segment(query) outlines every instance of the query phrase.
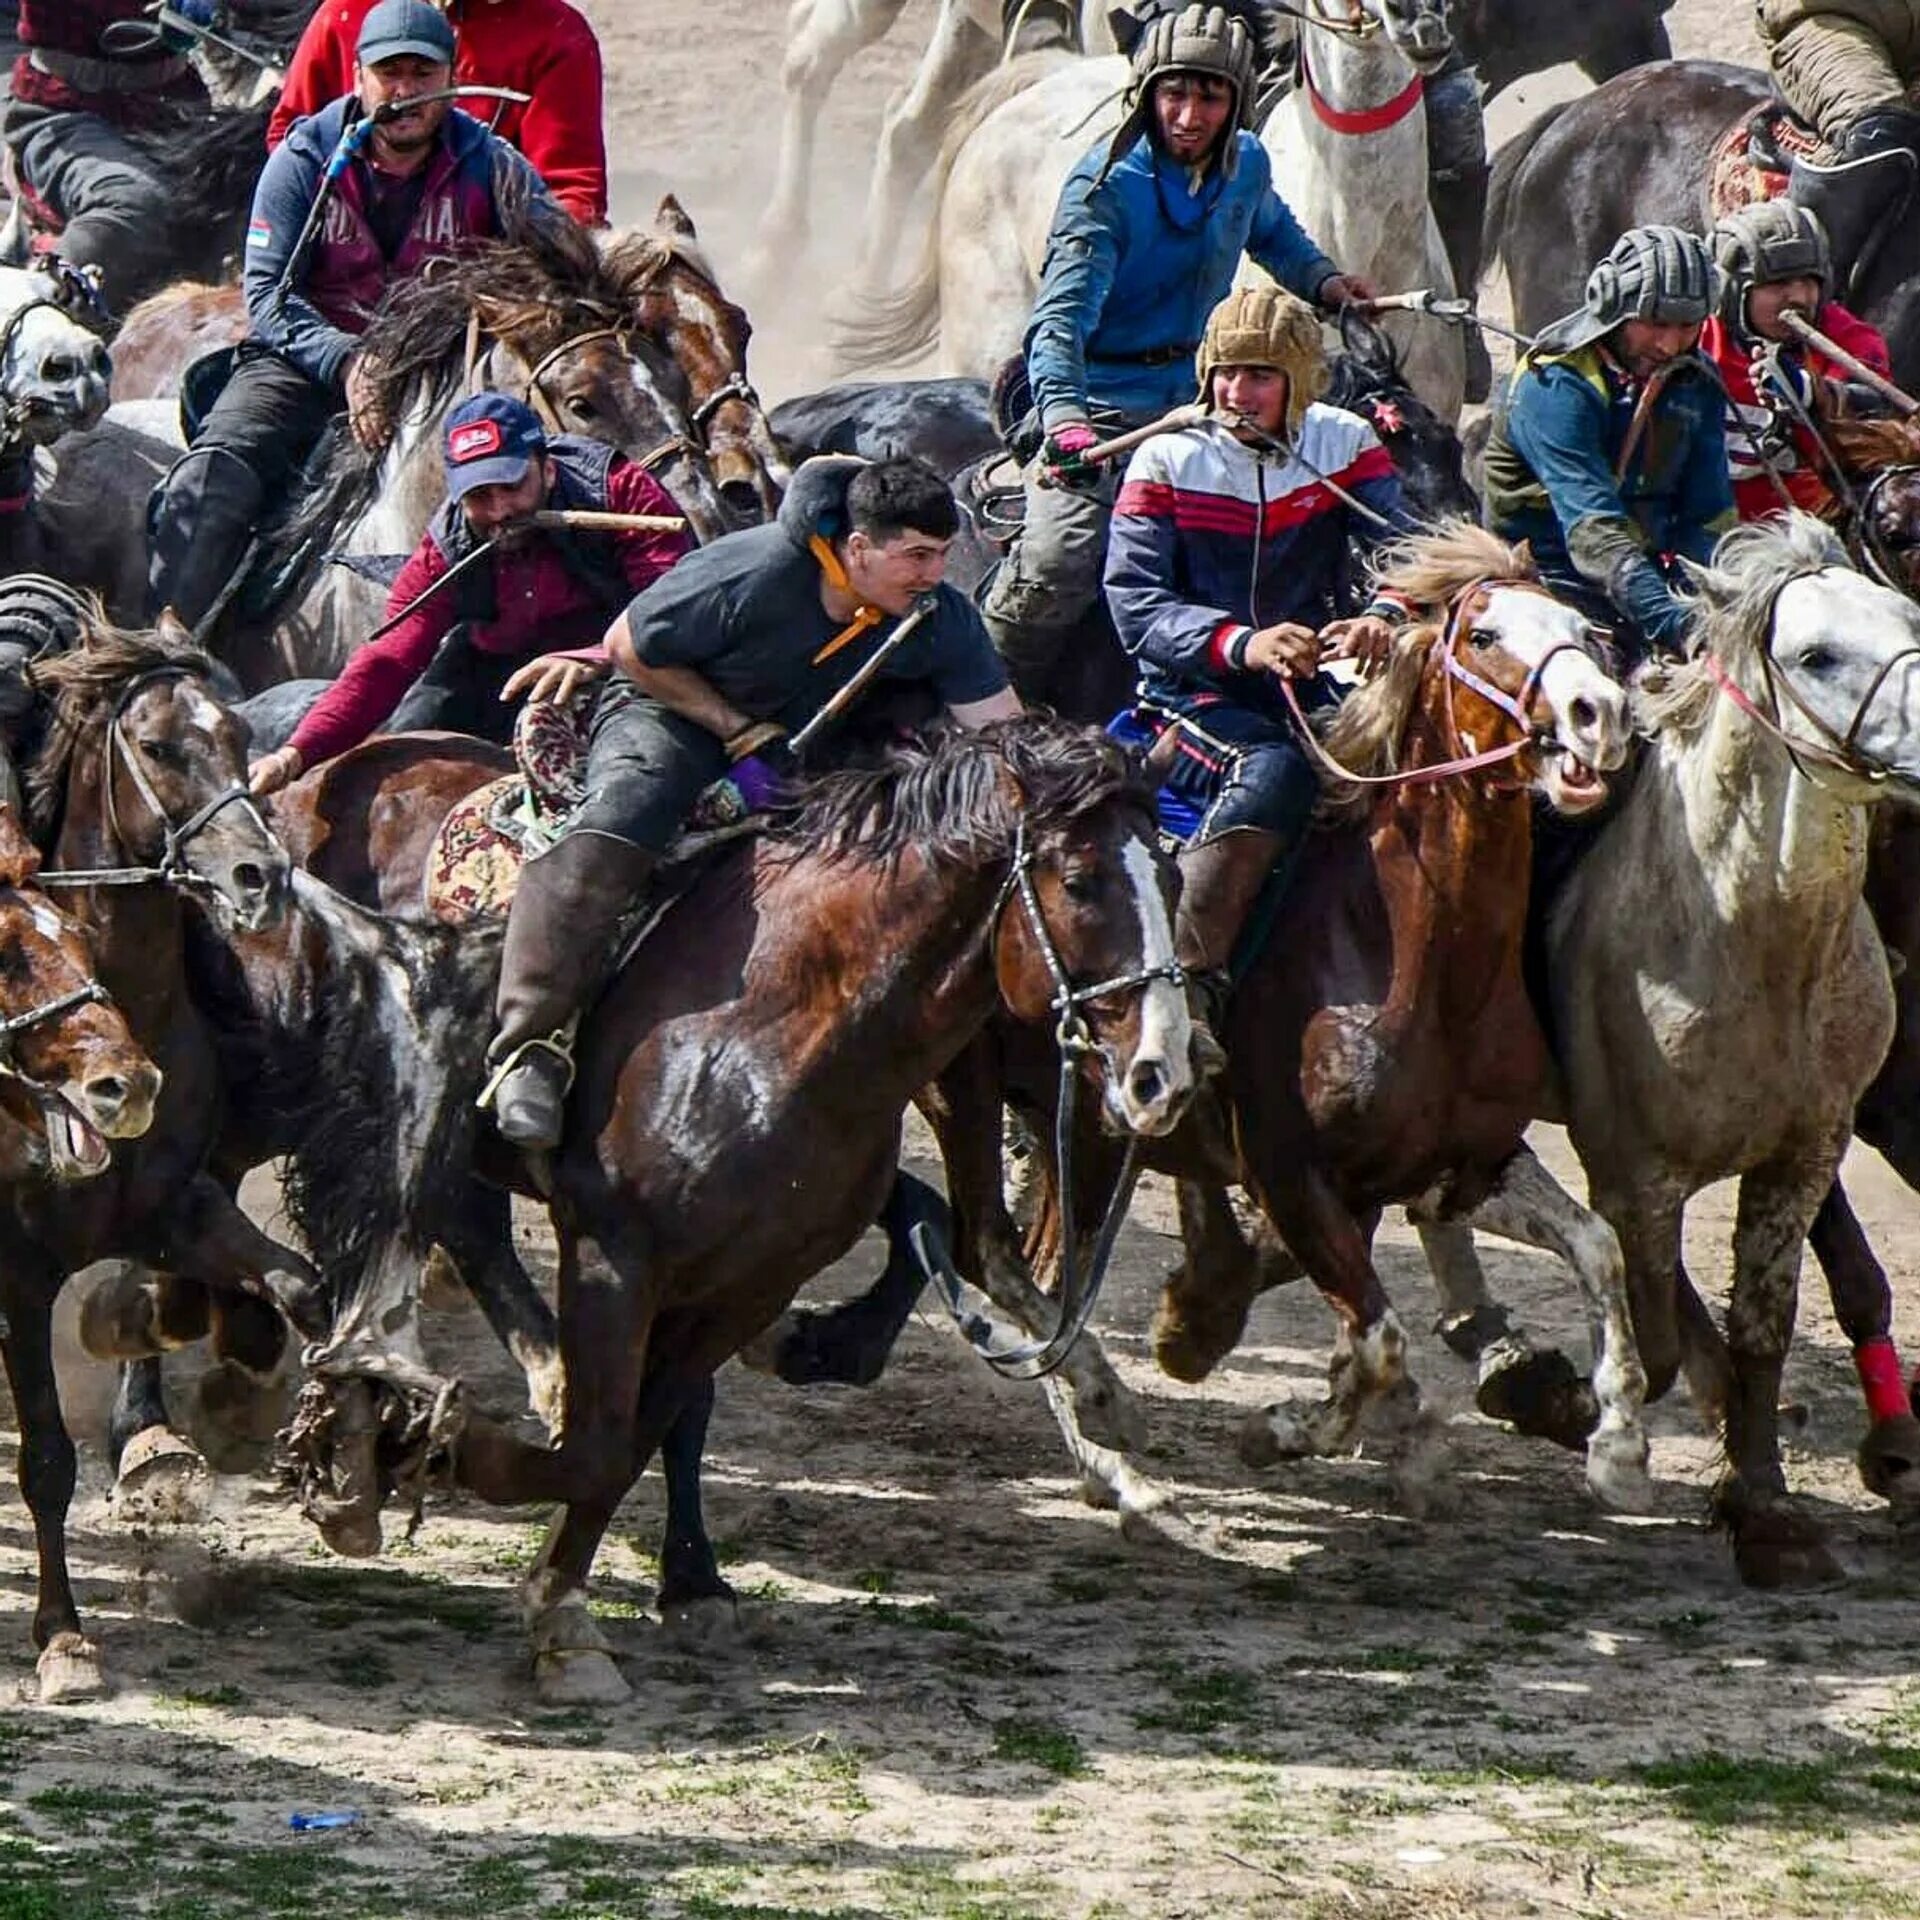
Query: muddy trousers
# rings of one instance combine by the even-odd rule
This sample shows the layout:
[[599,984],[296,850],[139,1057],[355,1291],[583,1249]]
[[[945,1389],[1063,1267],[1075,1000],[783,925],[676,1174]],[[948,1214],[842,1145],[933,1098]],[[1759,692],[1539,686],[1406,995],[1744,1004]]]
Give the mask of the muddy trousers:
[[148,157],[114,125],[91,114],[53,111],[10,100],[0,127],[27,188],[63,222],[58,252],[74,266],[98,268],[102,293],[112,313],[122,316],[137,301],[166,282],[174,255],[174,197]]
[[157,490],[150,512],[149,606],[153,614],[170,605],[191,628],[199,628],[244,559],[258,520],[279,503],[341,405],[336,395],[287,361],[257,346],[243,346],[231,377],[189,449],[175,463]]

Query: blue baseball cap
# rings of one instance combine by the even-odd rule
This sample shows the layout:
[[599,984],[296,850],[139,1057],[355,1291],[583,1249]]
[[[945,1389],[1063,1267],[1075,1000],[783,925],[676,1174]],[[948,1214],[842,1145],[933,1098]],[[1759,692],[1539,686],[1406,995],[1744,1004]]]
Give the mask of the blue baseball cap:
[[449,65],[454,62],[456,47],[454,29],[445,15],[428,0],[379,0],[362,22],[356,48],[357,60],[367,67],[390,58],[409,55]]
[[536,414],[524,403],[499,391],[484,391],[462,402],[447,415],[443,432],[443,463],[450,500],[458,501],[475,488],[496,485],[517,485],[525,478],[534,459],[547,451],[547,436]]

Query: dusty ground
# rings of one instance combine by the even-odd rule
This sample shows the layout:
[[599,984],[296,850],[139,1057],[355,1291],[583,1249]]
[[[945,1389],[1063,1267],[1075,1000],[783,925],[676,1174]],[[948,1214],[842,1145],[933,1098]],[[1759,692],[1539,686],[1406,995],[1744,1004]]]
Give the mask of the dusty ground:
[[[989,1377],[942,1328],[917,1323],[877,1388],[802,1394],[730,1371],[712,1432],[711,1522],[743,1604],[737,1642],[692,1652],[671,1646],[649,1617],[659,1486],[648,1481],[621,1515],[594,1592],[636,1697],[617,1712],[543,1712],[526,1681],[511,1588],[538,1543],[540,1517],[436,1502],[419,1537],[366,1564],[330,1560],[262,1475],[221,1478],[211,1519],[184,1530],[135,1529],[108,1507],[98,1446],[87,1444],[72,1540],[82,1602],[105,1641],[119,1691],[102,1705],[44,1711],[30,1701],[31,1530],[16,1493],[0,1488],[0,1920],[253,1914],[838,1917],[1193,1916],[1888,1916],[1920,1913],[1920,1690],[1910,1554],[1853,1473],[1859,1397],[1815,1277],[1787,1387],[1811,1411],[1789,1469],[1829,1522],[1852,1574],[1844,1588],[1797,1598],[1743,1593],[1703,1515],[1712,1454],[1682,1405],[1656,1413],[1657,1514],[1621,1523],[1592,1510],[1575,1461],[1477,1420],[1460,1370],[1424,1331],[1430,1295],[1402,1231],[1385,1235],[1385,1274],[1417,1335],[1417,1368],[1449,1415],[1449,1473],[1429,1517],[1411,1519],[1368,1457],[1252,1475],[1228,1445],[1247,1406],[1315,1389],[1330,1321],[1309,1294],[1270,1297],[1228,1368],[1195,1390],[1159,1378],[1142,1342],[1170,1225],[1164,1192],[1150,1191],[1123,1241],[1099,1329],[1151,1418],[1149,1469],[1176,1490],[1204,1546],[1131,1545],[1078,1501],[1040,1396]],[[604,0],[627,204],[670,177],[727,253],[761,184],[782,10],[761,0],[619,9]],[[1855,1155],[1856,1196],[1903,1292],[1915,1281],[1914,1201],[1871,1156]],[[1493,1271],[1539,1332],[1576,1342],[1570,1288],[1547,1261],[1515,1253]],[[860,63],[833,123],[848,153],[910,55],[906,31]],[[514,1389],[470,1313],[434,1315],[433,1342],[500,1409]],[[1686,51],[1745,52],[1745,8],[1681,0]],[[1695,1209],[1690,1266],[1719,1273],[1730,1215],[1719,1193]],[[354,1808],[364,1819],[344,1834],[291,1835],[289,1811]],[[759,313],[768,362],[800,360],[786,305]],[[97,1434],[100,1376],[70,1376],[76,1427]]]

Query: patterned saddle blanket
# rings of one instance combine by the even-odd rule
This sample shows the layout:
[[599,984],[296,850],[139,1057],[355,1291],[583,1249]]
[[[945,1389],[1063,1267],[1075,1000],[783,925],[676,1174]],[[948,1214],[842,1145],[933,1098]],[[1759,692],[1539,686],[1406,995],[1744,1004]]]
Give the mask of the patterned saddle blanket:
[[[443,822],[430,849],[425,877],[426,905],[435,918],[458,927],[508,912],[522,866],[552,845],[586,798],[587,749],[595,689],[564,707],[546,702],[524,704],[515,723],[513,746],[517,770],[476,789],[454,807]],[[678,869],[715,847],[754,829],[756,822],[731,780],[721,779],[706,790],[667,859]]]
[[1710,157],[1707,175],[1705,217],[1710,225],[1742,207],[1782,196],[1786,192],[1790,169],[1796,159],[1826,162],[1834,157],[1813,128],[1798,118],[1784,103],[1776,100],[1761,104],[1739,118],[1716,145]]

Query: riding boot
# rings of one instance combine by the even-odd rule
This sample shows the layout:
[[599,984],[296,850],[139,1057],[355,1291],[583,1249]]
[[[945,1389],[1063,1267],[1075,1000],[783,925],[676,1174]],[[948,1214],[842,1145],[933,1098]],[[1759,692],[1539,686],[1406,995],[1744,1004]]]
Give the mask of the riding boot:
[[553,1149],[561,1139],[566,1096],[573,1078],[573,1025],[599,990],[614,959],[617,934],[657,861],[651,852],[606,833],[571,832],[523,868],[509,917],[496,1004],[497,1030],[487,1058],[496,1071],[481,1101],[492,1106],[499,1134],[522,1149]]
[[[1484,163],[1433,174],[1429,182],[1430,203],[1442,238],[1457,294],[1475,302],[1481,265],[1482,233],[1487,207],[1490,170]],[[1470,403],[1485,402],[1491,390],[1492,367],[1484,335],[1476,325],[1463,328],[1466,359],[1466,400]]]
[[1836,163],[1824,165],[1795,160],[1790,171],[1788,198],[1817,217],[1828,239],[1832,265],[1831,297],[1847,303],[1857,292],[1883,237],[1909,207],[1920,170],[1920,113],[1897,106],[1870,111],[1847,129]]
[[244,461],[223,447],[191,448],[175,462],[155,495],[150,510],[149,613],[154,616],[169,606],[202,639],[203,624],[222,599],[230,580],[247,559],[254,524],[263,500],[260,479]]
[[1201,987],[1206,1021],[1217,1030],[1230,988],[1229,969],[1246,919],[1289,841],[1285,835],[1262,829],[1237,828],[1180,854],[1181,889],[1176,919],[1176,955]]

